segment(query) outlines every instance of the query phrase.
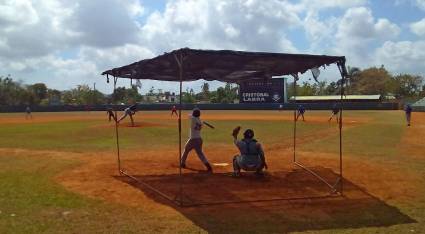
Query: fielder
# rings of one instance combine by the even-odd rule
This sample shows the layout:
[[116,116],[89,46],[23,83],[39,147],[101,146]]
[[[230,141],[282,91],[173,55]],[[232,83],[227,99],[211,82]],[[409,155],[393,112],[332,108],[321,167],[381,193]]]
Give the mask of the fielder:
[[234,156],[233,161],[233,166],[234,170],[233,175],[235,177],[239,177],[241,169],[248,171],[254,171],[258,175],[263,175],[263,168],[268,169],[265,159],[264,152],[260,143],[259,144],[255,138],[254,140],[254,132],[252,129],[248,129],[243,133],[244,137],[242,140],[238,140],[237,137],[240,130],[239,126],[234,129],[232,134],[234,143],[239,150],[241,154]]
[[29,106],[27,106],[25,110],[26,114],[25,119],[29,119],[28,118],[32,119],[32,115],[31,110]]
[[111,119],[114,119],[114,121],[117,121],[116,117],[112,109],[113,108],[107,108],[107,113],[109,121],[110,123]]
[[300,116],[302,117],[302,121],[305,121],[304,117],[305,109],[303,105],[299,105],[297,111],[296,122]]
[[410,104],[407,104],[405,108],[405,112],[407,124],[407,126],[410,126],[411,118],[411,116],[412,108]]
[[175,113],[176,116],[178,116],[177,109],[175,105],[173,105],[171,111],[171,115],[172,117]]
[[338,124],[339,121],[339,117],[338,114],[340,110],[337,104],[334,104],[333,108],[332,109],[332,113],[328,121],[329,123],[333,118],[335,116]]
[[135,105],[130,106],[124,110],[124,115],[117,121],[118,123],[124,119],[128,116],[130,117],[131,123],[134,128],[134,121],[133,116],[137,111],[137,104],[133,104]]
[[189,134],[189,138],[185,146],[185,147],[181,160],[180,164],[182,168],[186,168],[186,160],[188,155],[190,151],[195,150],[199,158],[206,167],[208,172],[212,173],[212,168],[205,155],[202,150],[202,146],[203,142],[201,135],[201,131],[203,124],[203,123],[200,118],[201,113],[199,109],[195,108],[192,113],[190,117],[191,125]]

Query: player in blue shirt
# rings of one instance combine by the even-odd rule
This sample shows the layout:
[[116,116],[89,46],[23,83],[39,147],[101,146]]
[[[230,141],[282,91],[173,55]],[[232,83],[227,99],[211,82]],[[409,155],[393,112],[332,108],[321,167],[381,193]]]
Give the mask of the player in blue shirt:
[[296,122],[301,115],[303,121],[305,121],[304,117],[305,109],[303,105],[299,105],[297,111]]
[[336,103],[333,105],[332,112],[332,113],[328,121],[329,123],[333,118],[335,116],[338,124],[339,121],[339,117],[338,114],[340,110],[340,109]]
[[411,118],[411,116],[412,108],[410,104],[407,104],[404,111],[405,111],[406,118],[407,124],[407,126],[410,126]]

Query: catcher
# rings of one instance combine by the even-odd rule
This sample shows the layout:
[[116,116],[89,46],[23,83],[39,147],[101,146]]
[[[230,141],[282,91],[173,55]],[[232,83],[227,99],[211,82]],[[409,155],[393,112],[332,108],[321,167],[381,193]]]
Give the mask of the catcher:
[[232,134],[234,143],[240,151],[240,155],[236,155],[233,159],[233,166],[234,170],[233,175],[235,177],[239,177],[241,169],[248,171],[254,171],[258,175],[263,175],[263,168],[268,169],[265,159],[264,152],[260,143],[256,142],[258,141],[254,139],[254,132],[252,129],[248,129],[243,133],[244,137],[241,141],[237,139],[239,132],[241,128],[239,126],[234,129]]

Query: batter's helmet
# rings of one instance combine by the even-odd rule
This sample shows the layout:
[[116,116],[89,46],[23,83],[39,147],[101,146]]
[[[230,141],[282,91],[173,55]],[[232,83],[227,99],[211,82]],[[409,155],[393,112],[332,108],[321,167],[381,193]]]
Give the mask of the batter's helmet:
[[199,108],[194,108],[193,111],[192,116],[196,117],[200,117],[201,113]]

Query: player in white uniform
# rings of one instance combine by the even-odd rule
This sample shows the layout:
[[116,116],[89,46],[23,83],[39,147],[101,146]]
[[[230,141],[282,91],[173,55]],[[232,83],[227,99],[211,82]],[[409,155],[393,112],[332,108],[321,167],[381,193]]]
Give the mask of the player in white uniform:
[[181,160],[181,167],[184,168],[186,167],[186,160],[188,155],[190,151],[194,149],[196,152],[199,158],[207,168],[208,172],[212,172],[212,168],[202,150],[202,145],[203,143],[201,135],[201,131],[203,124],[203,123],[200,119],[200,111],[197,107],[193,111],[192,115],[190,116],[191,124],[190,133],[189,138],[185,146],[185,147]]
[[137,110],[137,104],[135,104],[129,107],[124,110],[124,115],[117,121],[118,123],[128,116],[130,117],[131,123],[134,128],[134,123],[133,114],[134,116]]

